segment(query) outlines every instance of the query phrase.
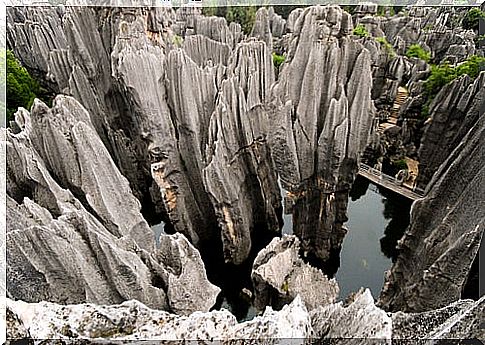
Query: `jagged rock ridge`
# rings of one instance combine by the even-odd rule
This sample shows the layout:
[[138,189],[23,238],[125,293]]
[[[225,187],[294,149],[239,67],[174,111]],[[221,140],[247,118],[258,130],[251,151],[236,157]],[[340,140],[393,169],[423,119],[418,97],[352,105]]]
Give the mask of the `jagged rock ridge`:
[[[207,311],[214,303],[220,289],[208,282],[201,257],[195,248],[181,235],[161,235],[161,249],[156,250],[154,236],[140,213],[140,205],[129,188],[128,183],[118,170],[90,123],[87,111],[72,97],[57,96],[51,109],[37,100],[30,115],[25,109],[15,114],[22,132],[16,134],[3,129],[4,144],[9,147],[7,157],[7,253],[7,294],[12,297],[32,302],[47,300],[60,303],[76,303],[91,302],[99,304],[119,303],[125,300],[136,299],[152,307],[185,314],[198,310]],[[38,136],[37,130],[42,130],[50,136]],[[50,174],[51,167],[56,167],[57,175]],[[93,163],[97,172],[104,172],[99,176],[93,172]],[[187,279],[196,284],[187,284]]]
[[302,241],[303,249],[322,261],[328,259],[331,250],[340,247],[345,231],[341,226],[346,220],[347,194],[355,176],[361,155],[367,143],[373,121],[373,107],[371,99],[372,81],[369,51],[360,43],[351,38],[352,22],[350,15],[336,6],[315,6],[304,9],[292,27],[287,56],[279,75],[279,79],[273,88],[273,110],[271,120],[275,125],[270,134],[273,157],[284,188],[291,193],[293,200],[293,230]]
[[320,341],[326,339],[338,344],[348,344],[350,338],[361,344],[371,341],[378,342],[402,339],[406,341],[430,341],[442,339],[479,338],[484,336],[476,326],[484,307],[484,299],[477,301],[464,300],[444,308],[428,313],[410,314],[400,313],[388,314],[374,305],[370,290],[358,292],[346,306],[341,302],[318,308],[308,312],[300,297],[296,297],[291,304],[287,305],[279,312],[267,307],[263,315],[243,323],[237,323],[236,318],[226,310],[214,311],[207,313],[195,313],[189,316],[177,316],[148,308],[138,301],[127,301],[120,305],[102,306],[88,304],[65,306],[44,302],[36,304],[7,300],[7,319],[9,332],[6,336],[11,339],[16,337],[42,339],[53,338],[74,341],[90,341],[96,343],[102,338],[120,341],[130,341],[144,339],[175,341],[193,340],[229,343],[243,339],[250,339],[257,342],[279,342],[294,338],[298,341]]
[[483,205],[485,201],[483,191],[485,172],[483,167],[485,136],[485,114],[481,114],[466,136],[436,172],[428,186],[427,196],[414,202],[411,212],[411,224],[398,245],[399,255],[396,262],[386,276],[386,282],[379,300],[380,305],[389,310],[400,310],[414,312],[429,311],[446,305],[451,302],[459,299],[470,268],[479,248],[483,235],[485,223],[485,217]]

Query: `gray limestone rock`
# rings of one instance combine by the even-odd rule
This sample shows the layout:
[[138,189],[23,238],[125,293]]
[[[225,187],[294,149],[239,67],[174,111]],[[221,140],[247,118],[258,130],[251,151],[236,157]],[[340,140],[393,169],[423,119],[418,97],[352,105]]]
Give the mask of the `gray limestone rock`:
[[250,36],[262,41],[266,43],[266,45],[270,51],[272,51],[273,41],[270,19],[270,15],[269,11],[265,7],[261,7],[256,13],[255,23],[254,24]]
[[219,42],[227,44],[232,50],[241,38],[241,32],[240,25],[236,23],[232,25],[227,23],[226,19],[224,18],[212,16],[213,17],[197,16],[194,19],[194,30],[195,34],[202,35]]
[[258,343],[264,342],[270,344],[316,342],[327,341],[333,344],[380,344],[389,342],[427,344],[445,339],[483,338],[483,332],[479,326],[483,311],[484,299],[477,301],[463,300],[441,309],[427,313],[411,314],[400,313],[389,314],[374,306],[370,293],[367,289],[358,293],[345,305],[341,302],[321,307],[308,312],[299,296],[280,311],[273,311],[269,306],[262,315],[244,323],[237,323],[235,316],[226,310],[203,313],[198,312],[187,316],[178,316],[162,311],[151,309],[143,304],[134,300],[115,305],[99,306],[91,304],[84,304],[64,306],[46,302],[33,304],[7,299],[8,331],[6,340],[13,340],[13,336],[30,337],[37,339],[57,339],[74,343],[82,343],[87,342],[101,344],[107,341],[139,341],[145,339],[156,341],[182,341],[217,342],[228,344],[251,341]]
[[365,344],[373,339],[390,339],[393,335],[393,321],[390,315],[381,309],[375,306],[371,292],[367,289],[362,289],[354,295],[350,297],[345,303],[341,302],[321,306],[310,311],[315,338],[330,338],[341,339],[342,345],[351,338],[355,338],[355,343],[352,339],[352,344]]
[[7,307],[6,310],[6,325],[5,323],[7,333],[6,334],[6,338],[11,341],[15,341],[17,340],[31,338],[31,337],[28,331],[25,327],[23,323],[20,319],[11,309]]
[[175,234],[173,235],[162,235],[160,238],[160,245],[155,255],[157,259],[163,266],[168,268],[167,279],[166,283],[167,287],[166,291],[168,300],[169,310],[179,315],[189,315],[195,310],[207,311],[215,304],[217,296],[221,290],[216,286],[212,284],[208,281],[203,262],[199,253],[187,240],[182,234]]
[[280,38],[285,34],[286,30],[286,20],[276,13],[275,12],[273,6],[268,9],[269,22],[271,30],[271,33],[274,38]]
[[275,164],[281,179],[282,186],[294,196],[294,233],[300,237],[303,249],[321,260],[328,259],[330,250],[339,248],[345,232],[341,225],[345,222],[346,194],[357,170],[357,164],[368,142],[373,122],[374,108],[371,98],[372,83],[371,54],[361,43],[352,39],[349,35],[352,30],[352,17],[337,6],[314,6],[304,9],[293,26],[286,61],[272,90],[273,97],[270,121],[275,124],[270,130],[270,143]]
[[270,53],[264,42],[252,40],[238,45],[232,56],[228,68],[228,79],[222,82],[221,92],[210,120],[208,143],[205,156],[207,164],[203,171],[204,183],[209,194],[222,230],[221,234],[224,247],[224,256],[226,260],[237,264],[243,262],[247,257],[252,246],[251,233],[268,230],[275,232],[279,230],[278,214],[281,210],[280,194],[267,140],[267,135],[269,124],[264,105],[268,100],[270,88],[274,80],[274,72]]
[[212,40],[206,36],[196,35],[187,36],[183,43],[183,48],[189,57],[201,67],[212,64],[216,65],[221,64],[227,66],[231,52],[231,48],[227,44]]
[[[426,186],[440,166],[463,139],[471,127],[477,122],[485,100],[485,73],[482,72],[474,82],[466,75],[443,87],[439,93],[434,99],[429,108],[430,115],[421,140],[421,144],[418,152],[419,162],[419,173],[417,181],[419,188],[426,188]],[[442,134],[446,132],[446,136]]]
[[460,300],[442,308],[427,312],[417,313],[407,313],[399,312],[392,314],[393,336],[396,339],[412,339],[416,340],[421,339],[423,344],[430,339],[479,339],[483,340],[485,337],[485,331],[483,328],[483,318],[485,306],[485,297],[477,301],[469,300]]
[[64,306],[45,302],[30,304],[20,301],[7,300],[7,307],[13,318],[11,335],[15,335],[14,329],[28,328],[31,337],[38,339],[53,339],[89,341],[95,343],[109,340],[132,341],[143,339],[173,341],[195,340],[212,342],[217,341],[226,344],[231,344],[238,339],[248,339],[276,343],[292,338],[301,339],[310,338],[312,333],[311,319],[301,299],[297,297],[291,304],[277,312],[268,307],[262,316],[257,317],[253,320],[238,324],[235,317],[228,310],[214,311],[207,313],[194,313],[188,316],[178,316],[161,311],[152,309],[137,301],[133,300],[116,305],[102,306],[91,304],[84,304]]
[[[168,256],[163,259],[158,258],[153,235],[139,211],[139,204],[132,194],[127,182],[114,165],[102,143],[89,122],[89,115],[81,105],[70,97],[58,96],[51,110],[36,100],[30,121],[26,111],[16,117],[27,123],[36,123],[36,132],[26,125],[19,134],[3,131],[9,148],[7,156],[8,165],[7,174],[8,187],[7,214],[9,225],[7,238],[8,258],[8,296],[34,302],[46,300],[62,303],[76,303],[91,302],[101,304],[118,303],[130,299],[136,299],[153,307],[185,314],[198,310],[207,311],[214,303],[220,289],[208,282],[202,260],[196,249],[181,235],[163,235],[161,240]],[[31,141],[36,141],[48,164],[40,156]],[[93,175],[91,164],[96,164],[96,171],[103,171],[102,175]],[[36,136],[38,129],[43,129],[44,137]],[[44,140],[58,141],[49,151],[50,143]],[[50,170],[57,171],[57,178],[53,178]],[[67,183],[62,188],[57,181]],[[104,223],[116,225],[113,229]],[[72,158],[59,161],[59,157]],[[185,267],[178,272],[175,267]],[[192,284],[186,284],[189,276]],[[117,202],[111,199],[121,197]]]
[[397,260],[386,276],[386,281],[378,303],[389,311],[397,310],[413,312],[429,311],[446,305],[459,299],[471,265],[477,254],[484,230],[485,221],[484,196],[483,190],[485,174],[483,165],[485,137],[485,115],[481,114],[475,123],[434,175],[427,188],[426,197],[415,202],[411,211],[411,224],[403,237],[398,243],[399,254]]
[[339,291],[337,283],[334,279],[330,280],[319,270],[302,261],[299,255],[300,243],[297,237],[293,235],[289,236],[286,235],[281,238],[274,238],[268,246],[259,252],[253,264],[251,276],[255,290],[255,306],[260,309],[267,305],[271,305],[278,308],[292,300],[299,294],[309,311],[318,307],[333,303],[338,295]]
[[118,170],[102,142],[99,138],[91,122],[89,113],[73,97],[58,96],[53,100],[52,110],[39,100],[34,101],[31,114],[31,123],[32,129],[29,134],[34,147],[43,159],[47,168],[53,175],[63,188],[70,189],[90,207],[94,215],[100,219],[105,227],[116,236],[128,235],[137,241],[138,245],[149,250],[153,244],[153,233],[140,213],[140,203],[132,194],[128,181]]

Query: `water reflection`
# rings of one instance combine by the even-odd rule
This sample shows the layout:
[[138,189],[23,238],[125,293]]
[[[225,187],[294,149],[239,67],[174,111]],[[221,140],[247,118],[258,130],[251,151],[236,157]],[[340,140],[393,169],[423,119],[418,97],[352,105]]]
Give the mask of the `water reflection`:
[[[378,296],[383,285],[384,281],[384,272],[390,268],[391,264],[390,260],[381,253],[379,241],[387,224],[387,220],[383,216],[384,211],[383,198],[379,193],[377,189],[371,188],[366,188],[365,194],[354,200],[353,197],[349,203],[348,212],[348,222],[344,225],[348,228],[348,232],[344,240],[341,252],[341,266],[336,275],[340,288],[340,298],[345,298],[349,293],[358,291],[362,286],[370,289],[374,297]],[[356,183],[366,182],[358,179]],[[356,195],[354,190],[352,195]],[[361,192],[361,188],[357,189]]]
[[[291,210],[286,210],[284,206],[283,208],[283,212],[282,216],[283,220],[283,226],[281,230],[283,235],[284,234],[289,235],[293,234],[293,222]],[[281,181],[278,177],[278,183],[280,190],[281,196],[283,203],[284,204],[285,204],[287,196],[287,192],[282,186]]]
[[409,214],[411,201],[394,193],[375,186],[362,177],[358,176],[349,195],[350,199],[348,210],[348,221],[345,225],[349,231],[345,237],[340,255],[340,267],[335,276],[341,289],[340,298],[345,298],[349,293],[357,291],[361,287],[368,287],[376,299],[379,295],[384,282],[384,273],[391,267],[392,263],[389,259],[397,256],[396,244],[403,234],[409,223]]
[[155,239],[157,247],[159,247],[160,243],[160,238],[161,234],[165,234],[166,233],[164,227],[165,229],[165,224],[166,223],[162,222],[161,223],[153,225],[151,227],[155,235]]
[[389,220],[389,222],[384,231],[384,236],[380,241],[382,253],[392,259],[392,263],[396,261],[398,253],[396,246],[398,240],[402,238],[406,229],[409,225],[410,221],[410,210],[412,201],[397,194],[381,188],[380,191],[381,195],[385,197],[383,200],[384,206],[384,217]]

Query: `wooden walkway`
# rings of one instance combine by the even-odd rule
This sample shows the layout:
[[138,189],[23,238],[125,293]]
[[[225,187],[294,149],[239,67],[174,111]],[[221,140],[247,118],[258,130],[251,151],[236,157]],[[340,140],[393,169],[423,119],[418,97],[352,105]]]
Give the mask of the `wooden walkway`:
[[412,200],[416,200],[424,197],[424,191],[422,190],[414,189],[414,190],[405,186],[394,177],[381,173],[380,171],[369,166],[364,164],[360,164],[359,169],[359,175],[363,176],[373,183],[380,186],[399,194],[407,198]]

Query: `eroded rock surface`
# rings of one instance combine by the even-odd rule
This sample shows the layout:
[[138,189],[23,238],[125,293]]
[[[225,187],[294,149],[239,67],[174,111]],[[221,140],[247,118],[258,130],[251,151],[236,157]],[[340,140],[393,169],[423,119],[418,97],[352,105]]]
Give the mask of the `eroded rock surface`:
[[271,129],[271,148],[283,188],[290,192],[293,199],[294,232],[302,241],[302,248],[321,261],[328,259],[331,250],[340,247],[345,231],[341,226],[346,220],[347,193],[353,181],[361,155],[367,144],[373,121],[373,105],[371,99],[372,80],[370,52],[360,43],[351,38],[352,20],[349,14],[336,6],[315,6],[304,9],[292,28],[287,59],[280,70],[279,79],[273,88],[273,112],[270,119],[275,124]]
[[[181,235],[162,235],[161,241],[164,245],[164,255],[172,254],[161,259],[161,253],[155,249],[155,238],[140,213],[140,205],[129,189],[127,181],[119,172],[89,122],[89,114],[80,104],[70,97],[58,96],[52,109],[36,101],[31,116],[24,110],[17,113],[18,127],[24,127],[20,133],[14,134],[9,130],[3,130],[7,147],[7,217],[8,221],[7,236],[7,290],[9,296],[32,302],[44,300],[60,303],[77,303],[90,302],[100,304],[120,303],[125,300],[136,299],[152,307],[187,314],[197,310],[207,311],[214,303],[220,289],[208,282],[203,263],[197,250]],[[40,136],[29,123],[35,123],[44,135],[48,131],[50,136]],[[48,164],[43,159],[31,142],[36,142]],[[101,176],[95,175],[93,169],[104,172]],[[50,140],[56,144],[48,151]],[[73,159],[60,161],[68,156]],[[56,175],[51,174],[51,169],[55,169]],[[67,184],[62,187],[57,181]],[[192,283],[187,285],[188,276]],[[117,201],[111,198],[122,198]]]
[[483,188],[485,181],[485,171],[482,163],[485,158],[483,147],[485,143],[485,115],[481,114],[478,120],[436,173],[428,186],[426,197],[415,202],[411,211],[411,224],[404,236],[398,243],[399,255],[396,262],[386,276],[386,282],[379,300],[380,305],[390,311],[399,310],[413,312],[427,311],[441,307],[459,299],[470,268],[479,248],[485,226],[485,194]]
[[421,145],[418,152],[419,162],[419,173],[417,181],[418,187],[425,188],[433,176],[440,166],[463,139],[470,129],[477,121],[482,111],[483,113],[485,102],[485,73],[483,73],[474,81],[467,75],[455,80],[451,83],[443,87],[430,106],[430,115],[421,140]]
[[33,304],[7,299],[7,314],[10,318],[7,339],[29,336],[35,339],[53,338],[80,342],[88,340],[95,343],[108,340],[129,341],[144,339],[161,340],[180,340],[219,341],[224,344],[228,344],[249,339],[256,342],[275,343],[288,342],[303,343],[307,341],[317,342],[326,339],[337,344],[348,344],[351,338],[351,342],[357,344],[387,341],[391,339],[403,339],[414,342],[447,339],[472,338],[483,339],[483,331],[479,327],[485,302],[483,297],[480,301],[464,300],[430,313],[408,314],[402,313],[388,314],[374,306],[370,291],[366,290],[358,293],[345,305],[341,303],[331,304],[308,312],[301,298],[297,297],[280,311],[274,311],[268,306],[263,314],[250,321],[238,323],[235,317],[225,309],[206,313],[197,312],[188,316],[179,316],[152,309],[137,301],[127,301],[119,305],[101,306],[86,304],[64,306],[45,302]]
[[[314,336],[318,338],[324,337],[333,338],[391,339],[392,333],[393,323],[390,315],[374,305],[374,300],[369,289],[362,290],[351,297],[351,301],[347,301],[345,306],[343,302],[321,306],[311,311],[312,322],[315,332]],[[368,325],[366,328],[362,325]]]
[[277,342],[278,340],[292,338],[302,339],[311,337],[312,330],[310,317],[301,299],[297,298],[289,305],[284,307],[281,311],[277,312],[268,307],[263,315],[244,323],[238,324],[236,318],[226,310],[214,311],[207,313],[195,313],[189,316],[181,317],[161,311],[151,309],[138,301],[127,301],[120,305],[106,306],[99,306],[91,304],[64,306],[43,302],[36,304],[28,304],[24,302],[8,300],[8,310],[13,319],[11,332],[8,336],[12,338],[17,334],[22,336],[26,333],[16,330],[28,329],[32,338],[43,339],[56,338],[67,339],[71,338],[83,339],[104,338],[124,340],[150,339],[155,340],[185,340],[185,339],[210,341],[215,340],[226,342],[236,339],[256,339]]
[[255,290],[255,306],[260,309],[267,305],[272,305],[277,308],[294,299],[298,295],[301,297],[309,311],[318,307],[333,303],[337,298],[339,291],[337,283],[334,279],[330,280],[319,270],[305,263],[299,256],[300,242],[296,236],[285,236],[282,238],[274,238],[272,242],[265,248],[259,252],[254,262],[251,276]]
[[[226,22],[224,18],[203,16],[197,8],[181,8],[177,10],[138,8],[82,8],[68,7],[59,12],[54,8],[39,9],[9,10],[9,45],[29,70],[37,70],[39,76],[52,82],[52,91],[73,95],[90,113],[90,128],[97,132],[118,169],[128,180],[132,191],[141,203],[143,213],[152,224],[164,220],[172,229],[185,235],[200,250],[215,250],[229,262],[240,263],[246,259],[252,247],[251,238],[255,231],[278,231],[280,208],[279,194],[269,149],[266,143],[267,123],[263,106],[267,101],[274,75],[271,53],[271,32],[266,43],[259,41],[239,43],[242,38],[240,24]],[[80,173],[53,166],[54,173],[64,182],[62,186],[90,196],[86,182],[82,186]],[[33,34],[48,37],[54,43],[34,46],[28,55],[22,48]],[[129,221],[108,226],[113,221],[105,210],[94,207],[108,227],[132,227],[133,217]],[[65,164],[69,165],[76,148],[71,148]],[[231,120],[216,119],[227,112],[232,114]],[[43,59],[32,61],[31,54],[37,54]],[[40,17],[52,14],[52,23]],[[224,126],[217,130],[217,121],[224,121]],[[269,17],[266,10],[265,28],[269,25]],[[226,128],[227,122],[232,122],[234,127]],[[49,149],[56,143],[50,142]]]

